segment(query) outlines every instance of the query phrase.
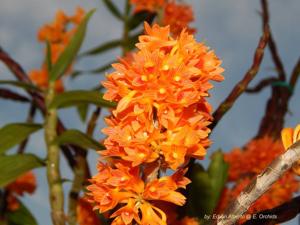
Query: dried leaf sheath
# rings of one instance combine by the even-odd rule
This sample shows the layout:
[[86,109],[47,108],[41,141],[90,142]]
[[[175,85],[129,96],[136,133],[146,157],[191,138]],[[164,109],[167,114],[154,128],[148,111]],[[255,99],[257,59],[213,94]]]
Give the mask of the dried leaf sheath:
[[288,150],[277,158],[259,175],[253,180],[250,184],[238,197],[229,207],[225,212],[225,216],[218,219],[215,223],[218,225],[227,225],[234,224],[248,209],[251,205],[253,203],[265,192],[270,188],[272,184],[278,180],[296,161],[300,159],[300,141],[295,142]]

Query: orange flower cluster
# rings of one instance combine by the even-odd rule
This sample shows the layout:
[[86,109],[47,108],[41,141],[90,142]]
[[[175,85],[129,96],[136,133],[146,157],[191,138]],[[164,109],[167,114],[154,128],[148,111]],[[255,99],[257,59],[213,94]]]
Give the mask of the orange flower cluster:
[[23,196],[25,192],[26,193],[33,194],[36,188],[36,179],[34,174],[32,173],[34,172],[28,172],[23,175],[19,177],[12,183],[7,186],[6,189],[8,191],[7,202],[7,207],[10,211],[14,211],[18,209],[19,207],[19,203],[16,197],[17,196]]
[[[51,61],[53,65],[58,59],[60,55],[64,50],[70,41],[76,30],[78,26],[81,22],[84,17],[85,13],[82,8],[78,7],[74,16],[68,16],[62,11],[58,11],[54,20],[52,23],[44,25],[38,32],[38,40],[41,42],[49,42],[51,54]],[[49,77],[46,63],[43,64],[41,69],[32,70],[29,74],[30,78],[35,84],[44,89],[48,88],[48,77]],[[61,80],[57,80],[56,83],[55,88],[57,92],[61,92],[65,89]]]
[[80,198],[78,201],[77,210],[77,221],[79,225],[101,225],[100,219],[99,218],[93,210],[93,208],[91,204],[84,198]]
[[[297,125],[295,129],[291,128],[284,128],[281,133],[282,141],[285,148],[286,149],[287,149],[293,144],[297,141],[300,140],[300,124],[298,125]],[[300,176],[300,161],[298,161],[294,164],[292,168],[295,173]]]
[[[108,75],[103,84],[107,89],[104,98],[118,103],[110,118],[106,119],[108,126],[102,131],[109,136],[104,142],[107,150],[100,152],[110,163],[99,163],[98,168],[99,173],[90,180],[88,199],[102,213],[121,205],[121,207],[110,216],[114,219],[113,225],[129,225],[135,223],[146,225],[167,225],[167,219],[165,214],[155,203],[162,201],[169,202],[181,206],[185,203],[185,197],[176,190],[184,187],[190,182],[184,175],[186,171],[183,167],[191,157],[200,159],[206,155],[206,149],[210,143],[208,136],[210,131],[207,127],[211,121],[211,108],[206,99],[208,95],[208,90],[212,88],[211,80],[218,81],[224,80],[221,74],[223,70],[220,66],[221,61],[203,43],[197,43],[191,35],[184,31],[177,39],[170,38],[170,27],[149,26],[145,24],[146,35],[139,36],[138,51],[132,54],[132,60],[121,59],[120,63],[112,64],[116,71]],[[158,174],[169,169],[176,170],[173,175],[157,178]]]
[[164,6],[166,0],[130,0],[131,4],[135,5],[135,12],[144,11],[155,12]]
[[135,12],[144,11],[154,12],[161,16],[161,23],[165,26],[170,25],[171,33],[176,36],[178,36],[184,28],[187,32],[191,34],[195,33],[195,29],[189,27],[189,23],[193,22],[194,20],[193,12],[192,7],[188,5],[181,2],[180,3],[173,0],[142,0],[144,1],[138,0],[131,0],[131,3],[135,5]]
[[[236,198],[250,183],[252,178],[253,178],[263,171],[273,160],[285,151],[280,141],[275,141],[270,137],[263,137],[263,138],[250,141],[243,150],[237,148],[225,155],[225,159],[229,164],[229,181],[234,182],[234,186],[231,188],[226,188],[224,191],[218,208],[221,212],[228,206],[229,202]],[[277,182],[272,185],[270,189],[255,202],[249,209],[247,213],[251,214],[260,211],[273,208],[289,200],[293,197],[293,194],[299,190],[299,184],[292,171],[289,171],[281,177]]]

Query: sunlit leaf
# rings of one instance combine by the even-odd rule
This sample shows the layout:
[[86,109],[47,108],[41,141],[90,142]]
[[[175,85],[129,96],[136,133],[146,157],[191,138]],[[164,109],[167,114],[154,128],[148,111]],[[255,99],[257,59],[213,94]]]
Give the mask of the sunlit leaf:
[[44,164],[42,160],[36,156],[32,154],[16,154],[14,155],[0,155],[0,187],[3,187],[13,181],[21,175],[35,168],[41,167],[45,165]]
[[106,148],[101,144],[86,134],[78,130],[74,130],[72,129],[66,131],[56,138],[53,143],[60,145],[70,144],[79,146],[86,149],[90,149],[101,150]]
[[11,123],[13,124],[8,124],[1,128],[0,131],[0,154],[3,153],[9,149],[20,143],[33,133],[37,131],[42,128],[42,125],[38,124],[26,123]]
[[87,25],[90,18],[95,11],[96,10],[92,10],[88,13],[87,13],[85,17],[79,26],[67,47],[65,49],[59,57],[57,61],[53,66],[51,71],[50,72],[50,79],[53,81],[59,79],[66,71],[72,63],[78,52],[81,46],[85,36],[87,28]]
[[116,103],[108,101],[103,99],[103,94],[97,91],[96,91],[76,90],[78,91],[71,91],[65,92],[55,96],[55,97],[51,103],[49,108],[64,108],[73,106],[77,106],[84,103],[89,104],[93,104],[104,107],[115,107]]

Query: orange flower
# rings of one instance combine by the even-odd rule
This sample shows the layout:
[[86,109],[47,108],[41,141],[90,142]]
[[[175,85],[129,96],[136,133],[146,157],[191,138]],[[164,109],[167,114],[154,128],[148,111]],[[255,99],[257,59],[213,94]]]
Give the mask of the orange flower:
[[[88,200],[95,205],[94,208],[99,210],[102,213],[114,208],[119,204],[127,204],[111,215],[111,217],[116,217],[114,224],[122,224],[121,221],[125,224],[131,224],[133,220],[140,224],[144,224],[147,217],[153,217],[158,222],[152,224],[165,224],[166,220],[166,215],[158,208],[151,203],[153,201],[167,201],[179,205],[183,205],[185,201],[185,197],[180,193],[176,191],[179,188],[184,188],[189,183],[188,179],[183,177],[184,171],[180,170],[169,177],[164,177],[157,179],[145,184],[139,177],[140,171],[138,167],[131,167],[121,162],[115,162],[116,169],[102,163],[99,163],[98,168],[99,173],[90,180],[92,184],[86,188],[90,191],[87,195]],[[139,210],[140,210],[142,214],[140,219]]]
[[194,21],[194,19],[192,7],[186,4],[181,3],[177,3],[173,0],[166,4],[164,11],[162,22],[163,25],[170,25],[171,32],[176,36],[180,35],[180,34],[184,28],[189,34],[195,33],[196,30],[193,28],[189,28],[188,24]]
[[[112,112],[112,117],[105,119],[108,127],[102,130],[109,137],[103,142],[107,150],[100,152],[111,165],[100,162],[98,166],[98,173],[90,180],[91,184],[88,188],[87,198],[101,213],[118,207],[118,210],[111,215],[114,225],[130,225],[134,224],[149,225],[167,225],[167,218],[165,212],[159,207],[158,202],[166,202],[181,206],[185,203],[185,198],[177,189],[184,188],[190,182],[184,175],[187,169],[183,169],[191,157],[201,159],[206,155],[206,149],[210,144],[208,137],[210,131],[208,126],[211,122],[211,108],[206,99],[209,90],[213,87],[210,81],[221,81],[223,70],[220,66],[220,60],[204,44],[198,43],[194,40],[193,36],[184,31],[174,40],[170,35],[170,28],[156,25],[152,27],[145,23],[146,34],[139,37],[138,50],[130,56],[113,65],[115,71],[107,76],[107,80],[102,83],[108,89],[103,98],[117,102],[117,107]],[[169,169],[175,170],[172,175],[159,177],[160,172],[164,172]]]
[[130,0],[130,3],[134,5],[135,5],[135,12],[143,11],[147,11],[154,12],[158,10],[164,6],[166,0]]
[[[285,149],[287,149],[293,144],[299,140],[300,140],[300,124],[298,125],[297,125],[295,129],[291,128],[284,128],[281,133],[282,141]],[[300,175],[300,160],[294,164],[292,168],[294,172],[298,175]]]
[[259,174],[264,169],[273,161],[273,159],[277,157],[285,151],[280,141],[275,141],[270,137],[266,137],[258,139],[251,140],[243,149],[237,148],[233,149],[230,153],[224,154],[225,161],[229,163],[230,167],[229,168],[229,172],[228,176],[229,181],[233,181],[242,178],[246,176],[251,176]]
[[[41,42],[48,42],[50,47],[51,55],[51,61],[53,65],[56,62],[61,54],[69,43],[77,28],[83,18],[85,13],[82,8],[78,7],[74,16],[67,16],[63,11],[59,10],[56,14],[56,16],[53,22],[45,25],[39,30],[38,35],[38,40]],[[48,88],[48,79],[49,77],[46,65],[43,63],[41,70],[32,70],[29,74],[30,78],[35,84],[43,89]],[[56,92],[63,92],[64,89],[62,81],[58,80],[56,83],[55,88]],[[68,71],[70,73],[71,66]]]
[[145,23],[146,35],[140,36],[137,46],[139,51],[133,54],[133,61],[122,61],[117,64],[112,64],[116,71],[108,75],[103,85],[108,89],[103,98],[118,102],[117,108],[113,112],[113,117],[107,120],[109,127],[102,131],[109,136],[105,143],[107,149],[102,155],[120,157],[124,160],[132,162],[132,166],[155,161],[161,154],[169,167],[175,169],[191,157],[202,158],[205,154],[205,149],[211,144],[207,137],[210,131],[207,127],[211,121],[211,108],[206,99],[209,90],[213,87],[210,80],[220,81],[224,78],[220,74],[224,71],[220,66],[221,61],[203,44],[195,42],[194,37],[183,31],[177,39],[171,39],[169,27],[150,26]]
[[100,219],[99,218],[93,210],[93,208],[91,204],[86,200],[84,198],[80,198],[78,201],[77,210],[77,221],[79,225],[101,225]]
[[17,210],[19,207],[19,203],[15,195],[22,196],[25,194],[23,193],[33,194],[36,188],[36,179],[34,174],[32,173],[34,172],[27,172],[19,177],[13,182],[6,187],[6,188],[8,192],[9,193],[7,197],[8,209],[12,211]]

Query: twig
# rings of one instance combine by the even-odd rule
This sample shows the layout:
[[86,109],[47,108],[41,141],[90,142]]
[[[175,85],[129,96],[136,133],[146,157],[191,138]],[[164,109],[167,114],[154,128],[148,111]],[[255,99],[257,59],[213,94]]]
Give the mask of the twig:
[[268,77],[270,78],[266,78],[262,80],[255,86],[251,88],[248,88],[244,91],[247,93],[257,93],[261,91],[266,87],[267,87],[273,83],[279,80],[277,79],[279,78],[273,77]]
[[269,189],[273,183],[277,181],[296,161],[300,159],[300,141],[298,141],[294,144],[288,148],[288,150],[275,159],[266,169],[253,180],[245,190],[241,192],[239,196],[231,203],[225,212],[223,218],[219,218],[214,222],[218,225],[228,225],[235,224],[239,219],[259,197]]
[[1,88],[0,91],[0,98],[8,99],[21,102],[31,102],[29,101],[31,100],[26,97],[22,95],[11,91],[7,89]]
[[255,214],[259,217],[255,219],[253,218],[242,224],[244,225],[273,225],[285,222],[290,220],[297,216],[300,212],[300,196],[294,198],[290,201],[276,207],[272,209],[261,211],[262,212],[258,212]]
[[290,80],[290,84],[292,88],[294,88],[298,80],[300,72],[300,58],[299,58],[292,72],[291,78]]
[[[28,114],[26,121],[28,123],[32,123],[35,115],[36,113],[36,106],[33,104],[31,104]],[[28,142],[29,138],[29,137],[23,141],[19,146],[18,150],[16,151],[20,154],[22,154],[24,151]]]
[[263,34],[255,51],[253,63],[251,67],[247,72],[241,81],[237,84],[235,86],[229,95],[221,104],[213,114],[214,122],[210,125],[210,129],[213,129],[221,119],[226,113],[233,105],[234,103],[243,92],[247,89],[248,85],[256,75],[258,73],[260,65],[262,61],[264,53],[264,50],[268,42],[269,36],[269,26],[266,24],[264,28]]
[[[74,170],[74,177],[71,189],[69,195],[69,199],[68,206],[69,204],[68,213],[68,221],[69,225],[76,225],[77,223],[77,208],[78,198],[83,187],[85,182],[86,174],[86,170],[89,170],[88,165],[86,159],[87,155],[87,151],[77,151],[77,152],[75,156],[76,163],[77,161],[76,166]],[[96,126],[96,124],[101,112],[101,108],[97,107],[93,113],[88,123],[86,131],[88,135],[93,136],[94,131]]]
[[[276,67],[276,69],[278,73],[279,79],[283,81],[286,79],[286,73],[282,62],[275,42],[273,38],[273,36],[270,29],[270,33],[268,45],[270,50],[273,61]],[[268,4],[267,0],[261,0],[263,20],[263,23],[264,25],[269,24],[269,17]]]

